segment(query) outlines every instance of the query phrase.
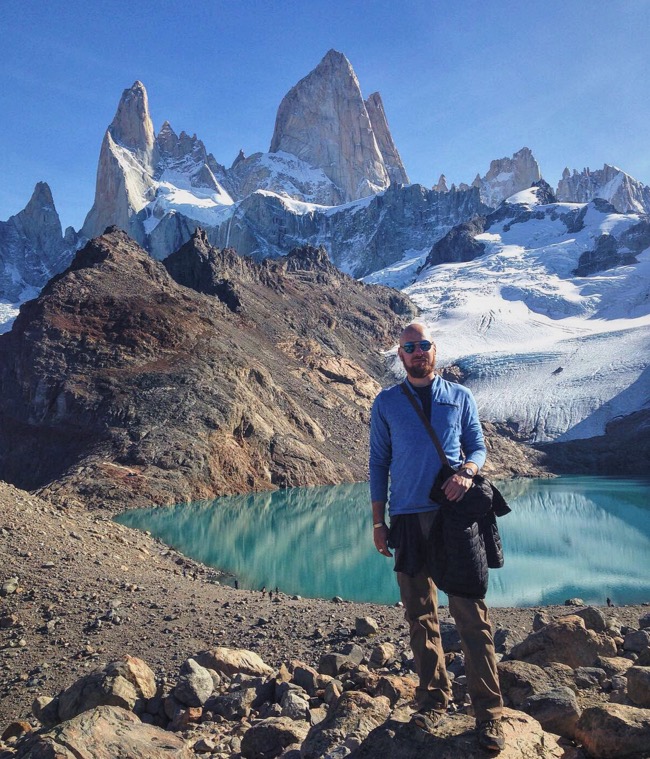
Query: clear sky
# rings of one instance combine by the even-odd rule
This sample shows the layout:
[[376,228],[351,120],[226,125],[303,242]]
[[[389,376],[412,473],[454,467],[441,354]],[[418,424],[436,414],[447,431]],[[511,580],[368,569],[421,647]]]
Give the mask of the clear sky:
[[139,79],[146,85],[155,132],[168,119],[176,132],[196,133],[217,160],[229,167],[241,148],[246,154],[269,149],[276,112],[283,95],[333,48],[345,54],[356,71],[364,97],[377,90],[381,93],[392,134],[411,180],[431,187],[443,172],[449,183],[471,182],[477,173],[485,174],[492,159],[511,155],[524,146],[531,148],[547,181],[555,187],[564,167],[601,169],[608,162],[650,185],[650,0],[182,0],[0,0],[0,220],[24,208],[38,180],[48,181],[63,224],[79,228],[93,201],[99,147],[124,89]]

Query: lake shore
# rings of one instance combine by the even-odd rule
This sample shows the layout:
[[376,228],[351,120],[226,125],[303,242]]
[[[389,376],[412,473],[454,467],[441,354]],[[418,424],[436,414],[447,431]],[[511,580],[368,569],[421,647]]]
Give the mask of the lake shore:
[[[292,597],[231,588],[219,572],[184,557],[150,536],[115,523],[108,512],[87,510],[75,501],[50,502],[0,482],[0,510],[4,518],[0,530],[1,586],[14,577],[18,580],[0,600],[0,729],[12,720],[29,716],[35,696],[52,696],[95,667],[126,654],[143,658],[159,676],[173,675],[188,656],[215,646],[253,649],[272,667],[295,658],[315,665],[323,654],[350,640],[358,617],[371,616],[379,623],[380,631],[366,647],[385,641],[393,642],[407,658],[410,654],[402,609],[391,606]],[[491,608],[492,626],[529,632],[539,607],[521,608]],[[636,626],[648,605],[602,607],[603,614],[625,625]],[[569,607],[544,607],[550,614],[566,614]]]

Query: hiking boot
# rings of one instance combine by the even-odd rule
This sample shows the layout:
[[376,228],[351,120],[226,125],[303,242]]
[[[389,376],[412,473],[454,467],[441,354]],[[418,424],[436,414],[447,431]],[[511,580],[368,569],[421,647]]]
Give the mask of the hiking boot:
[[505,746],[505,741],[501,719],[488,719],[490,720],[477,721],[476,726],[478,737],[478,742],[481,747],[489,751],[497,752],[503,750]]
[[443,711],[432,709],[422,709],[413,713],[411,717],[411,722],[421,729],[432,733],[435,729],[445,717],[445,712]]

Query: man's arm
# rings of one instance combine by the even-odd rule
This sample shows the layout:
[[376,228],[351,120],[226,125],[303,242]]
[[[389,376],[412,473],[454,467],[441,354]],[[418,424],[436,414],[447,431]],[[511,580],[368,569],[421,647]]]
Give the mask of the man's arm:
[[385,501],[372,501],[373,525],[373,538],[375,546],[380,553],[390,558],[392,555],[387,545],[388,534],[389,530],[385,522]]
[[451,501],[457,502],[461,500],[472,485],[473,479],[485,462],[486,458],[486,449],[482,430],[479,419],[478,410],[473,396],[468,391],[461,415],[461,446],[465,456],[465,462],[459,471],[443,483],[442,488],[447,498]]

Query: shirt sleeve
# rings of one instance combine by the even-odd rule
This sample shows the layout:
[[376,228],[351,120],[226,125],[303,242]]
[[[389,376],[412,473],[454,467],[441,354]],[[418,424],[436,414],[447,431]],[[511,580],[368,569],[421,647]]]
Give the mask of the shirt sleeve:
[[468,391],[465,397],[465,402],[463,406],[462,419],[461,443],[465,459],[473,462],[481,469],[485,462],[487,453],[483,433],[475,400],[472,394]]
[[370,454],[369,465],[371,500],[375,501],[388,502],[388,488],[389,474],[392,452],[390,429],[381,410],[381,404],[378,396],[375,400],[371,413],[370,438]]

